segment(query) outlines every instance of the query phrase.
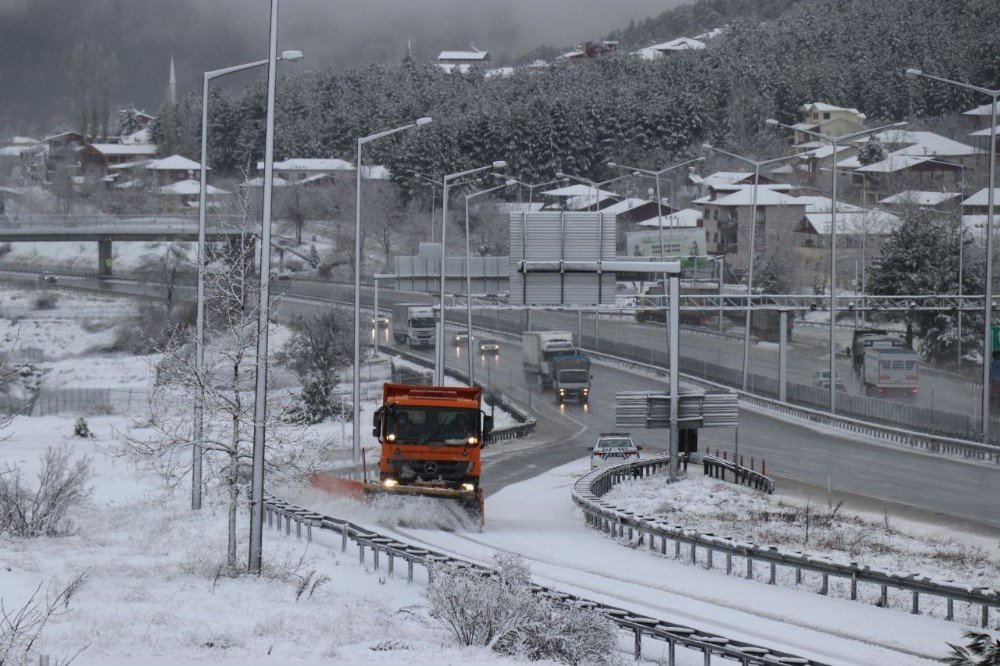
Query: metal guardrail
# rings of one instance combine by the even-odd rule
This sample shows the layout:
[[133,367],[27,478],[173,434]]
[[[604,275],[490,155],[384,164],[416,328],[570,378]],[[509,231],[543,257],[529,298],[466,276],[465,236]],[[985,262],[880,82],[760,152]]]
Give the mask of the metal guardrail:
[[[664,641],[667,647],[666,663],[672,666],[677,664],[676,650],[680,648],[701,654],[705,665],[711,666],[713,656],[734,661],[742,665],[787,666],[824,666],[821,662],[636,613],[622,608],[572,595],[542,585],[532,584],[531,589],[534,594],[567,606],[589,609],[602,614],[621,629],[630,632],[634,638],[633,653],[637,660],[641,658],[643,638]],[[348,521],[313,512],[272,496],[265,494],[264,507],[267,525],[290,536],[294,525],[296,537],[311,540],[313,528],[340,535],[341,552],[346,553],[351,542],[357,546],[359,562],[364,565],[369,552],[375,570],[380,570],[384,556],[388,576],[395,574],[396,559],[405,562],[407,581],[413,582],[416,565],[424,567],[430,576],[435,565],[446,564],[457,565],[485,576],[492,576],[496,572],[485,566],[429,549],[421,548],[367,529]]]
[[[954,601],[976,605],[980,612],[980,626],[988,627],[990,609],[1000,609],[1000,590],[982,586],[972,586],[950,581],[938,581],[917,573],[899,573],[880,570],[854,562],[842,564],[824,556],[708,534],[702,534],[688,527],[674,525],[617,507],[601,498],[616,484],[629,479],[648,477],[660,471],[670,461],[666,455],[597,468],[579,479],[573,486],[572,495],[574,501],[584,512],[587,524],[616,538],[648,540],[649,549],[655,549],[655,540],[660,539],[660,553],[667,554],[667,541],[673,541],[675,558],[680,558],[682,544],[689,547],[689,562],[698,563],[698,549],[704,551],[704,568],[713,569],[715,554],[724,554],[726,575],[733,573],[733,557],[744,558],[746,565],[745,578],[754,578],[754,565],[760,561],[769,567],[768,584],[775,584],[777,580],[776,569],[780,566],[794,569],[796,585],[802,584],[802,571],[821,575],[820,595],[830,594],[829,578],[834,577],[849,581],[849,599],[858,600],[858,583],[880,586],[879,606],[887,608],[889,588],[911,593],[911,613],[920,614],[920,595],[942,597],[947,601],[946,620],[954,620]],[[767,485],[763,479],[757,479],[756,484]]]
[[711,455],[706,454],[702,456],[703,470],[705,475],[719,480],[726,481],[726,473],[729,472],[732,476],[733,482],[742,485],[770,494],[774,492],[775,485],[773,480],[763,474],[745,466],[738,466],[734,463]]
[[[987,463],[1000,464],[1000,447],[957,438],[918,432],[827,413],[743,392],[723,384],[682,372],[681,377],[688,381],[726,390],[736,390],[742,402],[782,414],[833,427],[886,442],[931,453],[949,455]],[[667,370],[658,366],[627,358],[585,349],[592,360],[622,368],[664,376]],[[512,341],[519,341],[521,336],[510,332],[474,326],[476,330]],[[285,294],[284,299],[329,303],[334,302],[329,299]],[[153,296],[122,294],[116,292],[114,296],[144,300],[163,300]],[[99,290],[83,287],[76,287],[60,284],[58,288],[92,293]],[[116,278],[121,282],[139,281],[129,278]],[[372,306],[362,306],[363,310],[372,311]]]

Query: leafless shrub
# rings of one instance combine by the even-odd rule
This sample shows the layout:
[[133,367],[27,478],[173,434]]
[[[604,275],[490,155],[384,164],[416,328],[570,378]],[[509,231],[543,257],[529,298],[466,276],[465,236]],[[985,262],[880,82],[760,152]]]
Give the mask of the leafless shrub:
[[38,486],[34,491],[25,486],[21,469],[8,466],[0,476],[0,532],[23,538],[61,535],[72,530],[67,513],[88,499],[91,491],[88,485],[92,475],[90,457],[83,457],[73,462],[71,451],[66,447],[57,448],[48,447],[41,457],[42,467],[38,476]]
[[491,576],[470,568],[448,563],[435,566],[425,595],[430,603],[430,615],[448,629],[462,645],[482,645],[503,653],[534,660],[547,659],[568,664],[603,664],[612,662],[616,641],[616,629],[608,619],[594,611],[562,605],[533,595],[530,585],[530,571],[518,555],[496,555],[496,570]]
[[[47,592],[42,595],[42,583],[38,586],[24,605],[16,609],[8,610],[0,598],[0,666],[20,666],[28,663],[33,649],[50,619],[68,612],[70,601],[87,581],[87,575],[82,573],[78,575],[65,587],[59,588],[54,579],[49,583]],[[74,660],[76,655],[59,663],[67,665]]]
[[948,644],[951,649],[951,653],[939,661],[952,666],[1000,666],[1000,638],[994,637],[987,633],[968,631],[964,633],[964,638],[968,641],[966,645],[960,646]]
[[33,305],[33,309],[38,310],[51,310],[57,307],[59,298],[57,294],[51,293],[47,293],[37,296],[34,300]]

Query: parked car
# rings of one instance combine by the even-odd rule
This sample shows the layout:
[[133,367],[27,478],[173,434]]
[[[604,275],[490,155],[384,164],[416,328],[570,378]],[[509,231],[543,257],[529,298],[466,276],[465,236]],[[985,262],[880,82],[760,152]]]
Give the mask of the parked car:
[[500,342],[494,339],[484,339],[479,342],[479,350],[481,354],[499,354],[500,350]]
[[642,447],[636,446],[629,433],[602,433],[595,446],[591,450],[590,464],[591,470],[603,465],[633,460],[639,460]]

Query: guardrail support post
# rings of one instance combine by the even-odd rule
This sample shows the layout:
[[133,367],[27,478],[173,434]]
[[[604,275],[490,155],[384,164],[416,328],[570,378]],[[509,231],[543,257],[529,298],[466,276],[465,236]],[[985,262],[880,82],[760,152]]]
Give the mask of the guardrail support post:
[[795,584],[797,585],[801,584],[802,580],[802,570],[800,567],[796,567],[795,570]]
[[880,606],[884,608],[888,608],[888,589],[887,585],[883,584],[880,591]]
[[949,598],[946,601],[946,620],[953,621],[954,617],[954,604],[953,599]]
[[302,534],[302,523],[301,519],[297,517],[296,520],[296,534],[297,540],[301,540]]
[[989,621],[989,607],[985,602],[981,608],[981,628],[987,628]]
[[680,557],[681,546],[681,542],[679,540],[675,540],[674,543],[675,547],[674,558],[677,559]]
[[407,557],[407,582],[412,584],[414,575],[414,562],[412,557]]
[[380,550],[378,546],[373,543],[372,549],[373,553],[373,564],[375,571],[379,570],[380,566]]
[[364,543],[358,540],[359,554],[359,564],[364,565],[365,561],[365,550]]
[[919,593],[915,589],[912,594],[911,614],[919,614]]
[[343,554],[347,550],[348,536],[347,528],[346,524],[341,526],[341,550]]
[[726,555],[726,574],[731,576],[732,570],[732,554],[727,552]]
[[390,578],[393,574],[394,568],[394,555],[392,551],[387,549],[387,573]]
[[703,662],[704,666],[711,666],[711,652],[710,648],[706,647],[703,650]]
[[668,666],[676,666],[676,643],[672,638],[668,638],[668,651],[667,660]]
[[774,585],[776,582],[776,566],[773,562],[769,564],[769,584]]
[[822,580],[821,589],[819,593],[822,595],[827,595],[829,591],[829,575],[825,572],[822,576]]
[[748,556],[746,564],[746,578],[749,579],[753,578],[753,558]]
[[636,628],[633,630],[634,634],[634,659],[639,662],[641,659],[642,633],[640,629]]
[[696,563],[696,545],[695,543],[691,543],[690,558],[691,556],[691,563],[694,564]]
[[706,569],[712,570],[713,566],[713,558],[714,552],[712,548],[707,549]]
[[850,595],[850,600],[857,600],[857,577],[856,573],[853,573],[851,578]]

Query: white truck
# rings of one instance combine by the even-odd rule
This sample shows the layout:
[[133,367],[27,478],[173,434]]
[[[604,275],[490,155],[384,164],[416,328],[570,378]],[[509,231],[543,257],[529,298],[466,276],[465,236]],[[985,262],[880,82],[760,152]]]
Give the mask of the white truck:
[[919,358],[916,352],[908,348],[889,346],[872,346],[864,348],[861,376],[865,394],[871,396],[881,396],[912,397],[917,394],[919,386]]
[[551,378],[552,374],[549,362],[552,356],[574,351],[573,337],[572,333],[567,331],[537,331],[522,333],[524,372],[529,379],[537,379],[542,385],[547,387],[551,386]]
[[393,305],[392,318],[392,328],[394,341],[399,344],[406,343],[415,348],[424,347],[431,347],[435,345],[436,322],[434,307],[418,304],[398,303]]

